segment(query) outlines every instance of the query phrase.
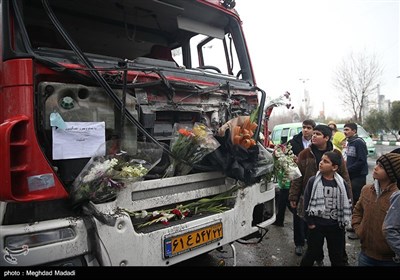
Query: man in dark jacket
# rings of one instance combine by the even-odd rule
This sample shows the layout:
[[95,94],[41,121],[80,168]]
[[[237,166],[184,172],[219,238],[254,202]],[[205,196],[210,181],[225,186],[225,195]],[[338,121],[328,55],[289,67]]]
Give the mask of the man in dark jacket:
[[299,134],[295,135],[292,139],[287,142],[291,144],[293,153],[297,156],[304,149],[308,147],[311,143],[311,139],[313,132],[313,130],[316,125],[315,121],[311,119],[308,119],[303,121],[302,126],[302,130]]
[[[305,236],[307,229],[304,220],[299,217],[296,212],[296,209],[290,207],[288,197],[289,193],[289,189],[282,186],[280,186],[280,191],[279,195],[278,208],[274,225],[283,227],[283,223],[285,214],[286,207],[288,207],[293,214],[293,229],[294,233],[295,253],[296,255],[301,256],[303,253],[303,248],[305,244]],[[285,144],[290,144],[293,152],[297,156],[302,150],[310,145],[313,129],[316,125],[315,121],[310,119],[302,121],[302,131],[291,139]]]
[[367,160],[368,152],[365,141],[357,135],[357,123],[348,123],[344,125],[344,133],[347,139],[347,144],[344,155],[346,162],[347,169],[351,180],[352,189],[353,197],[353,203],[354,207],[357,202],[360,195],[361,189],[366,183],[366,178],[368,174],[368,164]]
[[[351,182],[353,197],[353,206],[355,206],[360,196],[361,190],[366,183],[366,178],[368,174],[368,161],[367,163],[368,150],[365,141],[357,135],[357,123],[345,123],[343,131],[347,139],[347,144],[344,152],[344,156],[346,163],[347,168]],[[348,231],[350,232],[347,238],[354,239],[358,239],[358,236],[355,234],[353,229],[349,228]]]

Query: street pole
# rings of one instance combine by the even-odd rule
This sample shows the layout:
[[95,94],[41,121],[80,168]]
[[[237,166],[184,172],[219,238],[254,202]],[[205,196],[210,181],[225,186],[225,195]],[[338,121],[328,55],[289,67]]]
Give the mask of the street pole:
[[303,99],[302,99],[304,114],[306,118],[310,118],[309,113],[310,115],[309,108],[310,99],[309,101],[309,95],[306,88],[306,82],[310,80],[307,78],[301,78],[299,79],[303,84]]

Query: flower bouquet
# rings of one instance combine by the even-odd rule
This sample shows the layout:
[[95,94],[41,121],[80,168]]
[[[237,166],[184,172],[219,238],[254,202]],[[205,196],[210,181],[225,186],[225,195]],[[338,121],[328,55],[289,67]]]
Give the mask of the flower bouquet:
[[296,163],[296,157],[293,152],[290,143],[288,143],[287,146],[281,144],[276,146],[273,153],[274,161],[274,172],[276,177],[278,181],[279,188],[286,188],[290,187],[290,181],[300,177],[301,173]]
[[239,188],[236,186],[228,191],[214,196],[209,198],[202,198],[196,201],[191,202],[186,204],[181,204],[169,209],[163,209],[151,211],[147,211],[145,210],[136,212],[132,212],[127,209],[120,209],[128,214],[137,221],[136,226],[139,228],[152,225],[152,224],[161,223],[165,225],[168,225],[170,221],[175,220],[185,219],[187,217],[192,216],[197,214],[208,213],[220,213],[230,209],[229,204],[230,199],[235,198],[234,192]]
[[256,141],[253,137],[257,127],[257,124],[252,120],[250,116],[241,116],[230,120],[222,126],[219,130],[219,135],[222,136],[224,135],[226,130],[229,129],[231,133],[231,140],[234,145],[239,145],[246,149],[248,149],[256,145]]
[[[91,201],[95,203],[103,203],[114,199],[119,191],[124,188],[130,183],[141,180],[161,159],[161,152],[152,148],[153,154],[147,149],[143,149],[143,153],[147,153],[147,155],[140,155],[140,153],[132,155],[120,150],[118,153],[114,153],[103,156],[96,156],[92,157],[74,181],[72,185],[72,189],[70,196],[74,204],[77,204],[84,201]],[[147,147],[150,143],[142,143]],[[138,152],[142,149],[138,147]],[[141,147],[140,142],[137,146]],[[150,153],[153,157],[151,159]]]
[[244,121],[242,125],[236,125],[233,130],[233,145],[237,144],[242,146],[247,149],[257,144],[254,138],[252,138],[257,127],[256,123],[250,121],[250,117],[249,117],[244,120]]
[[200,161],[206,155],[217,149],[220,144],[214,137],[210,129],[203,124],[199,123],[195,123],[192,129],[185,127],[180,127],[180,125],[176,123],[173,128],[175,132],[174,137],[171,141],[170,149],[173,156],[171,165],[166,169],[165,177],[179,176],[188,174],[192,169],[194,164]]

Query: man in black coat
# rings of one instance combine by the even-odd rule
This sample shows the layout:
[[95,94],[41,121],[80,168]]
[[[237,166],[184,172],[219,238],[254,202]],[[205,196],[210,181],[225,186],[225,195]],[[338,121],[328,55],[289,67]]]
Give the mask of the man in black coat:
[[[351,180],[352,191],[353,195],[353,208],[356,205],[361,193],[361,189],[366,185],[366,180],[368,173],[368,163],[367,159],[368,155],[368,150],[365,141],[360,137],[358,137],[357,132],[358,127],[356,123],[345,123],[343,131],[347,139],[347,143],[346,147],[344,151],[344,155],[346,162],[347,169]],[[349,233],[348,238],[351,239],[358,239],[358,236],[354,232],[353,228],[348,228]]]

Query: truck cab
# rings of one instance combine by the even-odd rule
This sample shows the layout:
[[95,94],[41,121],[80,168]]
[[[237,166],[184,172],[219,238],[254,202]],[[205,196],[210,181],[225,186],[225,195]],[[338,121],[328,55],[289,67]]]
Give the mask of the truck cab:
[[[259,232],[275,221],[274,189],[271,181],[260,176],[250,183],[228,176],[224,170],[193,169],[188,175],[163,177],[171,161],[169,151],[176,124],[184,125],[203,124],[215,134],[228,120],[249,115],[264,105],[265,92],[257,86],[239,15],[234,9],[234,1],[204,0],[85,0],[1,0],[0,107],[0,135],[2,143],[0,149],[0,245],[2,266],[66,265],[81,266],[170,266]],[[77,178],[92,157],[87,151],[87,146],[63,142],[69,151],[61,150],[54,132],[61,127],[72,123],[100,125],[104,138],[94,140],[106,143],[116,139],[130,155],[153,153],[142,148],[142,143],[152,143],[161,153],[160,160],[142,180],[129,183],[110,200],[99,202],[90,200],[77,206],[71,203],[71,192]],[[222,202],[225,208],[222,212],[202,212],[183,219],[141,227],[136,218],[128,213],[150,213],[215,197],[228,192],[231,197]],[[261,127],[262,113],[260,109],[257,127]],[[259,128],[253,137],[258,138]]]

